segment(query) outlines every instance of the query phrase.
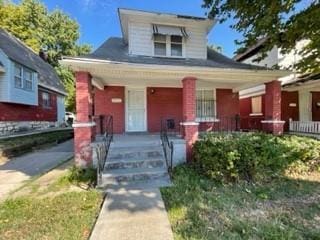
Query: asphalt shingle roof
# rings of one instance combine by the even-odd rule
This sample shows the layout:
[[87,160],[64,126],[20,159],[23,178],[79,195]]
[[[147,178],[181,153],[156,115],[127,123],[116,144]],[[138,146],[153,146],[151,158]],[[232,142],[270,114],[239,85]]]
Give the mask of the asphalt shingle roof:
[[220,68],[243,69],[266,69],[266,68],[237,62],[209,48],[208,49],[207,59],[184,59],[172,58],[154,57],[148,56],[128,55],[128,45],[124,43],[122,38],[115,37],[111,37],[106,41],[97,49],[93,53],[80,57],[87,58],[115,61],[118,62],[123,62],[141,64],[169,65],[178,66],[192,66],[207,67]]
[[35,71],[38,73],[38,79],[40,84],[45,87],[61,92],[65,93],[65,89],[58,76],[56,72],[52,66],[41,58],[34,52],[15,37],[4,30],[0,28],[0,48],[10,59]]

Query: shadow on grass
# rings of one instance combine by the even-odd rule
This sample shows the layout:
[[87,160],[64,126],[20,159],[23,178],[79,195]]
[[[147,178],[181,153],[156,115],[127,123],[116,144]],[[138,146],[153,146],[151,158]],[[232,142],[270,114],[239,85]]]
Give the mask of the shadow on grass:
[[176,239],[291,239],[319,239],[320,233],[319,224],[320,220],[320,175],[319,182],[295,179],[291,179],[286,177],[278,177],[266,182],[251,183],[241,182],[237,184],[221,184],[200,176],[189,166],[178,166],[174,172],[174,186],[169,188],[162,188],[161,190]]

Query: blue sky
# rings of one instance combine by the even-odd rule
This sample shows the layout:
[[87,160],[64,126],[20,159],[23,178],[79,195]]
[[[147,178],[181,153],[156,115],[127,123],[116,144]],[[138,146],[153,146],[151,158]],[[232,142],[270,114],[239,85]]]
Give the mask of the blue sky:
[[[117,8],[121,7],[126,8],[131,8],[145,10],[182,14],[196,16],[205,16],[206,9],[201,8],[202,0],[163,0],[159,1],[145,0],[70,0],[66,1],[60,0],[43,0],[49,9],[52,10],[57,7],[61,9],[79,22],[81,35],[79,42],[92,44],[93,48],[97,48],[102,43],[111,36],[121,36],[121,32],[117,12]],[[216,24],[208,37],[208,42],[217,45],[222,46],[224,54],[232,57],[236,47],[233,41],[241,36],[233,30],[229,28],[230,21],[223,24]]]
[[[159,1],[151,0],[43,0],[47,6],[51,10],[58,7],[79,22],[81,35],[79,43],[88,43],[92,45],[95,50],[98,46],[111,36],[121,36],[121,33],[117,11],[119,7],[162,12],[182,14],[196,16],[205,16],[206,9],[201,8],[203,0],[163,0]],[[218,22],[208,36],[208,40],[209,44],[214,44],[222,47],[224,54],[232,58],[232,56],[237,47],[234,42],[235,39],[241,39],[241,35],[229,27],[233,20],[229,20],[220,25]],[[297,8],[297,10],[310,4],[311,0],[303,0]]]

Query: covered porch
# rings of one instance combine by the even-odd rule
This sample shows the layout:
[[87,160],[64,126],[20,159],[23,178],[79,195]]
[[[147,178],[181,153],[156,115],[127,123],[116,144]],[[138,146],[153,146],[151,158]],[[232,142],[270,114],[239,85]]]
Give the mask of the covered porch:
[[[186,150],[185,159],[191,160],[193,143],[197,140],[199,131],[214,130],[215,126],[224,127],[224,119],[233,118],[239,114],[239,98],[238,91],[264,83],[267,87],[268,105],[270,120],[263,122],[264,130],[276,134],[281,134],[283,125],[279,111],[281,99],[281,88],[279,82],[274,80],[288,73],[281,71],[246,69],[234,69],[203,67],[178,66],[126,63],[117,63],[104,60],[77,58],[66,58],[61,62],[75,71],[76,79],[76,96],[77,120],[74,124],[75,134],[76,161],[79,166],[86,166],[92,163],[92,150],[90,146],[97,134],[104,132],[103,125],[99,116],[108,115],[113,116],[113,132],[117,134],[134,133],[159,133],[164,122],[168,131],[176,134],[185,140]],[[230,124],[227,128],[235,128],[238,126]]]

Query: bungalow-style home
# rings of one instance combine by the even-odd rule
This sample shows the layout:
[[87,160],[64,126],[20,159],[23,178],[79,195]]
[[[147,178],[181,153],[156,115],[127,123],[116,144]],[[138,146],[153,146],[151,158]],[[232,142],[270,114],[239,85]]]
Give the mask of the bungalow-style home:
[[[291,74],[280,79],[282,87],[281,119],[285,122],[285,131],[303,132],[312,133],[320,133],[320,74]],[[258,57],[266,39],[262,39],[255,45],[250,48],[243,53],[237,55],[233,58],[239,62],[250,64],[254,64],[258,66],[272,67],[276,66],[281,69],[294,69],[295,64],[301,59],[299,52],[308,41],[306,40],[299,41],[296,46],[296,49],[287,54],[282,54],[279,48],[275,47],[267,53],[266,58],[259,62],[253,61]],[[256,87],[240,91],[240,104],[241,126],[244,129],[255,129],[262,130],[261,120],[268,118],[265,112],[264,105],[265,99],[265,86],[261,85]]]
[[9,33],[0,28],[0,135],[6,135],[27,130],[38,129],[43,129],[59,125],[63,123],[65,114],[64,99],[66,92],[53,67],[45,61],[45,55],[42,51],[40,56],[34,52],[21,41]]
[[262,84],[267,84],[266,97],[269,99],[265,109],[272,118],[263,123],[265,130],[277,134],[281,134],[283,125],[279,116],[279,102],[280,84],[277,79],[287,74],[286,72],[236,62],[207,47],[207,35],[216,23],[214,19],[127,9],[118,9],[122,37],[112,37],[107,40],[90,55],[75,57],[64,57],[61,63],[74,70],[76,78],[76,98],[77,120],[74,125],[75,135],[75,149],[76,163],[81,166],[89,166],[92,161],[92,151],[89,144],[95,140],[96,132],[100,132],[100,125],[95,123],[94,116],[103,115],[111,115],[113,119],[113,131],[118,134],[159,133],[161,129],[161,121],[166,119],[168,128],[177,128],[185,142],[186,150],[184,158],[191,159],[192,144],[197,140],[198,132],[212,129],[224,119],[233,118],[240,112],[238,91]]

